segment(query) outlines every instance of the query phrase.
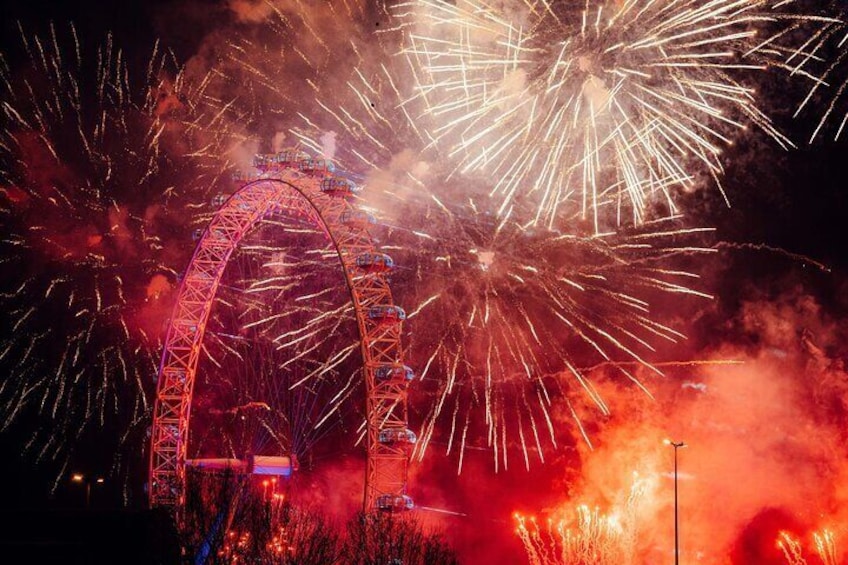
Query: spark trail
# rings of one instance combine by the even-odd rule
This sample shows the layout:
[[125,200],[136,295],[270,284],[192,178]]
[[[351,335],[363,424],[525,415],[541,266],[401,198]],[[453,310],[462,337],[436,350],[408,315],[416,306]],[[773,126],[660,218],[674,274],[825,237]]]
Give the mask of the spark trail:
[[[687,229],[672,224],[609,238],[551,233],[472,211],[475,205],[451,208],[433,198],[429,206],[420,202],[401,213],[403,228],[389,218],[391,246],[386,247],[403,267],[394,275],[394,287],[402,303],[409,305],[410,353],[419,371],[418,396],[428,399],[416,454],[421,458],[431,441],[445,445],[448,453],[456,454],[460,472],[467,449],[490,449],[496,471],[509,468],[511,451],[519,455],[520,465],[528,469],[533,461],[545,462],[545,453],[560,444],[564,428],[572,427],[591,445],[577,409],[586,401],[601,415],[609,414],[608,405],[583,367],[598,362],[609,363],[610,372],[650,394],[650,387],[642,378],[662,378],[662,368],[652,365],[650,357],[662,343],[674,344],[686,336],[653,317],[662,301],[708,296],[696,289],[698,276],[684,269],[670,269],[669,262],[714,252],[696,243],[709,230]],[[572,425],[552,417],[552,406],[564,403]]]
[[792,74],[807,78],[811,86],[798,106],[794,117],[806,116],[810,112],[822,113],[817,120],[808,140],[812,144],[816,139],[825,136],[830,125],[833,129],[833,139],[837,141],[841,138],[848,120],[848,27],[845,22],[846,16],[845,8],[836,3],[831,17],[797,26],[802,30],[806,40],[799,48],[788,52],[785,59],[785,64]]
[[600,232],[606,230],[605,215],[621,223],[642,223],[649,216],[677,214],[676,191],[694,189],[709,177],[721,188],[722,152],[750,127],[759,129],[785,149],[793,143],[775,127],[758,103],[757,81],[773,70],[786,67],[785,58],[801,49],[799,45],[776,45],[794,25],[817,18],[795,9],[794,3],[726,0],[711,2],[642,2],[630,0],[549,3],[543,0],[501,3],[467,0],[451,3],[424,0],[400,3],[394,10],[406,35],[402,53],[414,75],[414,90],[401,105],[425,127],[431,142],[456,163],[455,174],[483,173],[494,182],[490,193],[500,199],[499,216],[516,209],[538,225],[557,229],[574,208]]
[[516,513],[514,517],[516,522],[516,533],[524,546],[529,563],[534,565],[627,565],[639,562],[635,552],[635,543],[639,530],[639,513],[649,482],[643,479],[634,482],[628,499],[620,508],[607,514],[596,508],[580,505],[565,517],[548,519],[546,526],[540,526],[536,519]]
[[[836,565],[840,562],[840,553],[837,548],[834,532],[828,529],[813,532],[812,537],[815,550],[815,555],[823,565]],[[810,562],[806,558],[804,547],[800,539],[793,536],[790,532],[783,531],[779,535],[776,544],[781,551],[788,565],[806,565]]]
[[0,388],[0,411],[3,430],[24,419],[37,418],[32,440],[25,447],[37,460],[58,458],[66,466],[74,442],[95,429],[118,429],[114,441],[123,444],[143,427],[147,409],[146,395],[153,381],[161,328],[166,318],[175,272],[187,257],[190,225],[224,174],[223,144],[227,133],[206,127],[214,121],[203,113],[202,91],[188,87],[171,54],[154,45],[146,68],[131,67],[111,36],[95,48],[72,27],[58,31],[52,26],[45,36],[30,35],[21,29],[20,48],[26,70],[0,62],[0,96],[5,125],[0,133],[0,202],[3,275],[0,301],[11,322],[0,349],[0,361],[7,377]]

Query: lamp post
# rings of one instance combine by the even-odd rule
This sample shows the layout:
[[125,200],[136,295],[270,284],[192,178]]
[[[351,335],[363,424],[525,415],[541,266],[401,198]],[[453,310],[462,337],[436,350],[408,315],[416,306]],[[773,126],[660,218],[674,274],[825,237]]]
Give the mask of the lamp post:
[[665,440],[666,445],[671,445],[674,449],[674,525],[675,547],[675,565],[679,565],[679,537],[678,514],[678,449],[686,446],[685,442],[676,442],[669,440]]
[[[88,509],[90,508],[92,480],[81,473],[74,473],[71,477],[72,482],[85,485],[85,508]],[[102,484],[105,482],[103,477],[98,477],[93,481],[97,484]]]

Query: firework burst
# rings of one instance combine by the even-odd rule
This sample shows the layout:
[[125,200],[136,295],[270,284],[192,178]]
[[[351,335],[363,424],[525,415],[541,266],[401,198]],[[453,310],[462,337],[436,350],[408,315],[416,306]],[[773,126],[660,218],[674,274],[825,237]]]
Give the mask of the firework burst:
[[[835,533],[827,528],[813,533],[812,537],[816,556],[823,565],[835,565],[840,563],[840,553],[837,548]],[[783,530],[779,535],[776,544],[781,551],[788,565],[806,565],[809,563],[806,558],[803,544],[800,539],[793,537],[791,533]]]
[[[526,468],[562,439],[550,411],[556,399],[566,403],[580,432],[589,439],[578,418],[579,405],[586,397],[604,415],[608,407],[580,368],[601,361],[617,367],[624,378],[642,386],[632,369],[638,365],[662,373],[648,362],[657,342],[677,342],[685,337],[656,318],[656,303],[697,295],[697,276],[685,268],[672,266],[682,255],[706,253],[699,235],[712,230],[686,229],[677,217],[666,224],[649,222],[640,229],[600,233],[578,213],[560,217],[561,231],[546,230],[513,209],[499,216],[497,199],[488,194],[486,179],[453,178],[428,146],[427,133],[402,105],[402,71],[394,66],[399,60],[376,64],[360,56],[343,89],[320,89],[319,110],[315,115],[298,114],[302,123],[287,132],[316,153],[331,154],[354,170],[370,170],[364,204],[386,220],[388,232],[381,236],[383,250],[393,255],[399,265],[392,284],[410,314],[410,349],[422,381],[418,385],[423,422],[416,456],[422,458],[433,440],[457,457],[460,471],[467,448],[491,450],[495,469],[509,468],[509,452],[515,449]],[[391,29],[377,35],[389,51]]]
[[755,1],[677,2],[601,1],[552,3],[534,0],[504,4],[466,0],[453,3],[422,1],[405,2],[394,8],[407,37],[402,52],[415,76],[414,91],[402,105],[423,123],[433,144],[457,163],[456,174],[483,172],[493,181],[492,194],[500,198],[499,215],[522,209],[535,223],[553,228],[575,208],[601,232],[604,215],[622,222],[641,224],[649,213],[676,214],[675,191],[694,188],[707,176],[720,185],[723,152],[741,132],[751,127],[759,128],[784,148],[792,145],[757,105],[756,78],[774,66],[784,66],[771,38],[807,17],[786,11],[786,4]]
[[67,465],[67,442],[114,421],[124,437],[141,427],[147,411],[146,392],[152,381],[160,335],[177,266],[184,262],[189,221],[213,193],[221,172],[221,137],[196,132],[205,117],[192,108],[202,96],[186,86],[172,56],[155,46],[147,68],[135,73],[110,37],[91,52],[73,27],[61,34],[52,27],[46,37],[19,35],[27,71],[2,64],[2,108],[5,126],[0,135],[0,210],[3,226],[2,250],[3,258],[2,307],[9,315],[10,331],[5,334],[0,357],[8,376],[0,387],[3,429],[20,419],[34,417],[50,425],[38,425],[27,447],[38,459],[62,456]]
[[848,27],[844,22],[844,9],[833,11],[842,18],[823,18],[810,30],[805,31],[806,40],[798,49],[787,52],[785,63],[792,73],[804,76],[812,81],[812,85],[795,112],[796,118],[819,108],[823,109],[809,138],[810,144],[825,133],[829,125],[834,126],[833,140],[840,140],[848,120],[848,109],[846,105],[848,98],[848,59]]
[[653,485],[651,480],[637,479],[633,484],[629,496],[619,509],[606,514],[599,509],[581,505],[561,519],[550,518],[545,526],[540,526],[534,517],[528,517],[515,513],[516,532],[524,546],[530,565],[625,565],[637,562],[635,552],[636,543],[640,527],[639,516],[647,492]]
[[429,205],[421,201],[401,214],[403,227],[390,228],[386,250],[396,256],[401,267],[393,277],[398,299],[408,307],[411,355],[419,371],[418,395],[429,399],[417,453],[421,457],[432,439],[458,454],[460,471],[466,449],[491,449],[496,470],[510,467],[508,453],[515,449],[528,469],[533,460],[545,461],[545,451],[558,446],[561,423],[551,413],[556,401],[562,402],[586,441],[591,443],[578,418],[577,398],[588,399],[602,415],[610,410],[582,367],[604,361],[622,377],[649,392],[633,368],[639,366],[658,376],[663,372],[649,361],[659,342],[672,343],[685,339],[683,334],[656,319],[657,304],[684,296],[707,296],[696,290],[697,276],[686,270],[669,268],[670,258],[711,251],[694,243],[703,229],[683,229],[673,225],[608,238],[554,233],[522,226],[478,209],[473,200],[465,207],[449,207],[432,195]]

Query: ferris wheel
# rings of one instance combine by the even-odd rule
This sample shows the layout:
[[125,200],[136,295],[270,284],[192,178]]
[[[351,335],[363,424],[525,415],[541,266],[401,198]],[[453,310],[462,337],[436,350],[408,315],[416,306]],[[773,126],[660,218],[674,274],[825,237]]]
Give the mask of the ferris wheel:
[[[316,427],[334,411],[320,408],[310,416],[285,415],[278,419],[257,417],[265,434],[273,438],[271,452],[257,453],[253,447],[240,450],[213,442],[219,452],[189,457],[191,441],[204,435],[192,423],[192,410],[199,364],[209,353],[211,341],[216,340],[245,364],[247,370],[233,371],[232,388],[252,385],[266,356],[255,346],[237,351],[238,346],[222,344],[224,339],[241,340],[245,337],[214,331],[219,301],[232,305],[257,289],[251,287],[222,300],[233,285],[224,272],[230,272],[246,241],[270,219],[283,218],[289,222],[287,232],[293,243],[316,233],[325,240],[324,259],[333,259],[343,275],[347,305],[332,313],[313,314],[311,319],[288,317],[289,331],[284,335],[297,334],[317,319],[328,319],[331,314],[348,315],[355,323],[350,350],[357,349],[362,359],[356,374],[364,379],[366,395],[364,433],[367,450],[364,502],[365,511],[398,512],[413,509],[413,501],[407,494],[409,452],[416,439],[407,422],[407,391],[415,373],[404,363],[401,334],[405,311],[394,303],[387,276],[395,266],[390,256],[377,251],[369,231],[376,220],[354,204],[359,188],[352,180],[336,172],[332,161],[312,157],[298,150],[288,150],[271,155],[256,155],[253,173],[234,175],[237,191],[212,202],[218,208],[205,229],[195,231],[196,249],[180,285],[159,368],[152,429],[149,474],[149,500],[151,507],[164,507],[175,512],[179,520],[186,504],[186,468],[212,472],[223,469],[236,474],[290,476],[298,470],[298,451],[305,449],[294,420]],[[242,396],[239,404],[204,410],[222,417],[218,420],[251,421],[251,413],[272,413],[266,402]],[[283,314],[252,309],[255,320],[247,324],[253,327],[264,321],[279,319]],[[316,372],[287,379],[285,387],[275,387],[287,395]],[[291,266],[292,258],[264,263]],[[292,406],[303,406],[303,397],[290,397]],[[252,271],[242,269],[236,278],[249,278]],[[307,274],[311,264],[301,260],[300,270]],[[321,367],[335,367],[338,363],[322,360]],[[285,349],[275,339],[273,350]],[[304,229],[292,229],[291,222],[297,223]],[[325,291],[311,295],[314,309],[316,297]],[[284,308],[285,304],[271,304],[270,308]]]

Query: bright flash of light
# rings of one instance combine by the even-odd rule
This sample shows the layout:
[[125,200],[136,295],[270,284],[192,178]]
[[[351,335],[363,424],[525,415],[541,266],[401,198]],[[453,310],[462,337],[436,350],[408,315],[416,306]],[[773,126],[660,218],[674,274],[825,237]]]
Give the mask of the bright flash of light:
[[514,514],[517,534],[524,546],[530,565],[627,565],[639,562],[633,550],[640,526],[637,519],[639,507],[645,495],[646,487],[644,480],[636,480],[628,499],[619,511],[604,513],[598,508],[591,508],[585,505],[580,505],[564,519],[548,519],[545,525],[540,525],[534,517],[526,517],[518,513]]
[[[818,561],[825,565],[836,565],[841,563],[841,554],[837,547],[834,531],[826,528],[812,533],[813,546]],[[804,546],[800,538],[794,537],[790,532],[780,531],[776,544],[783,554],[788,565],[806,565],[810,562],[805,558],[809,556],[804,552]]]
[[414,90],[400,105],[426,131],[425,136],[456,164],[455,174],[485,173],[493,182],[492,194],[500,200],[499,215],[530,207],[528,218],[552,229],[573,204],[601,232],[604,214],[639,225],[657,206],[671,216],[678,212],[675,190],[690,190],[710,176],[721,188],[722,152],[749,127],[759,128],[785,149],[793,143],[775,127],[757,102],[756,79],[775,68],[785,68],[784,58],[799,46],[776,47],[776,39],[799,22],[813,18],[798,12],[792,2],[722,0],[702,2],[612,0],[551,3],[545,0],[499,3],[476,0],[449,2],[421,0],[400,3],[394,9],[406,36],[401,52],[415,78]]

